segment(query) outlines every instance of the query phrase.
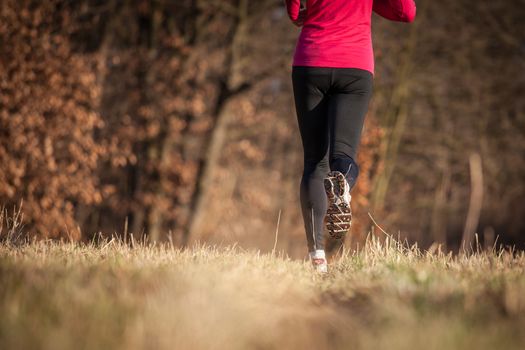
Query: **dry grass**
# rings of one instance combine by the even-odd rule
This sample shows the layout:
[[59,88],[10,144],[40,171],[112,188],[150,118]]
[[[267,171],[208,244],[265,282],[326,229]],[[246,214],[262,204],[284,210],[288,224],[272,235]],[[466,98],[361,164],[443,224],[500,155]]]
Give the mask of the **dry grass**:
[[439,252],[423,253],[415,247],[408,247],[389,238],[385,240],[371,239],[360,252],[346,253],[332,264],[330,274],[325,278],[315,275],[305,262],[240,249],[198,246],[184,250],[163,246],[136,244],[132,247],[116,241],[88,245],[41,241],[15,245],[8,241],[0,244],[0,349],[197,349],[384,349],[523,349],[525,345],[525,254],[507,251],[475,253],[468,256],[445,255]]

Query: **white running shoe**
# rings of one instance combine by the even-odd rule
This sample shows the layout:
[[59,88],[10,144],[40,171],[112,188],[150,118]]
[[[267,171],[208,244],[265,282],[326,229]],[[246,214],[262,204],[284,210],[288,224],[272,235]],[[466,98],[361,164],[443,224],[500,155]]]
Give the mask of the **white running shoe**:
[[329,203],[326,219],[326,226],[331,237],[335,239],[342,239],[349,230],[351,226],[352,214],[350,204],[351,200],[350,187],[343,173],[336,171],[331,171],[324,180],[324,184]]
[[328,266],[324,250],[316,250],[314,251],[309,253],[309,256],[312,264],[316,272],[324,274],[328,272]]

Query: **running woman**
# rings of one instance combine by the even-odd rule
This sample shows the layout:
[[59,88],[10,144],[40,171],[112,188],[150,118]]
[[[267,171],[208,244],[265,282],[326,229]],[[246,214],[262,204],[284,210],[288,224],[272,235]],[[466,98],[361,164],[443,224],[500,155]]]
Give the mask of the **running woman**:
[[364,122],[373,88],[374,60],[371,33],[371,19],[372,11],[387,19],[403,22],[413,22],[417,10],[413,0],[307,0],[305,6],[298,0],[285,0],[288,16],[294,24],[302,28],[296,45],[292,66],[292,82],[295,105],[304,153],[304,167],[300,187],[300,198],[310,259],[315,269],[322,273],[327,272],[327,261],[325,256],[323,236],[323,224],[325,220],[329,235],[336,239],[342,239],[351,227],[350,191],[355,186],[359,171],[356,155]]

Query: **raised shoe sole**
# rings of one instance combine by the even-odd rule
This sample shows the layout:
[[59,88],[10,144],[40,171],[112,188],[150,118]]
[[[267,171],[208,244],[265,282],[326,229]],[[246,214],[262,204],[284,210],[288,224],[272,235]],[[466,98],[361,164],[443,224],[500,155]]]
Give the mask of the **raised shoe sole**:
[[348,184],[343,174],[338,171],[331,171],[324,180],[324,184],[329,203],[326,218],[326,226],[331,237],[335,239],[343,239],[350,229],[352,220],[352,216],[350,204],[344,199],[345,188]]

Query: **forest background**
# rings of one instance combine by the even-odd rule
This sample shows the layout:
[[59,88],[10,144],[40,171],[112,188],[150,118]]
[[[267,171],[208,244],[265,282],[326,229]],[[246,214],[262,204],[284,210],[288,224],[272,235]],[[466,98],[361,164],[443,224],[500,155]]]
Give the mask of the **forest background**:
[[[305,249],[303,224],[299,209],[298,194],[302,162],[302,151],[293,102],[291,82],[291,62],[299,30],[288,20],[282,0],[106,0],[50,1],[5,0],[0,3],[0,204],[9,211],[22,206],[24,230],[38,236],[91,240],[97,233],[142,236],[179,245],[202,241],[271,250],[278,226],[278,249],[285,249],[290,255],[303,256]],[[452,251],[478,233],[480,242],[490,247],[495,242],[525,248],[525,98],[525,0],[488,1],[418,0],[416,21],[410,25],[393,23],[373,14],[373,35],[376,64],[374,94],[366,122],[359,157],[361,176],[352,198],[355,221],[349,243],[359,245],[374,226],[371,217],[385,230],[426,248],[435,242]]]

